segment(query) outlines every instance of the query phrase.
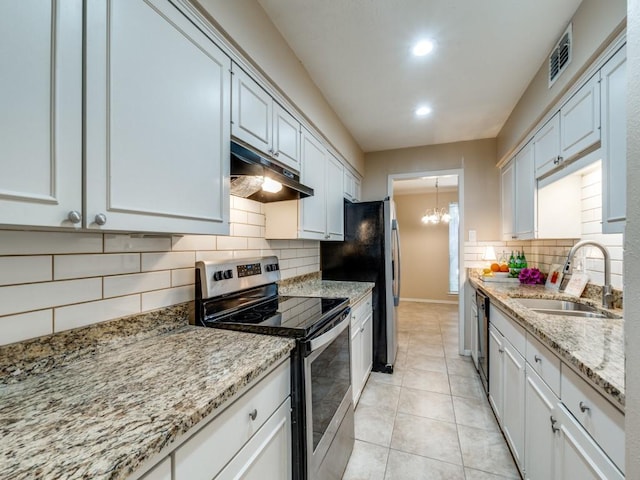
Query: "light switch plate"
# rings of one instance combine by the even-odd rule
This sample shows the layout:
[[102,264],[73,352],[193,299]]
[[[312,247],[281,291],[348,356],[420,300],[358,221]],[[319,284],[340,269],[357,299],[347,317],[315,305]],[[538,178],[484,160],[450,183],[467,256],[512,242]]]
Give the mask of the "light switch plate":
[[476,242],[477,240],[477,234],[476,230],[469,230],[468,232],[469,242]]

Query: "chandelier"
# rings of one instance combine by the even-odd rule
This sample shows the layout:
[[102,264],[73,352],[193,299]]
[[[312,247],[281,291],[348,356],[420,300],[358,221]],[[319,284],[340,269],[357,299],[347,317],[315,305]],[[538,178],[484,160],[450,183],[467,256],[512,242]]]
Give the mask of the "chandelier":
[[449,213],[445,208],[439,209],[438,206],[438,179],[437,177],[435,182],[436,194],[436,204],[435,208],[427,210],[423,217],[421,219],[422,224],[431,224],[448,223],[451,218]]

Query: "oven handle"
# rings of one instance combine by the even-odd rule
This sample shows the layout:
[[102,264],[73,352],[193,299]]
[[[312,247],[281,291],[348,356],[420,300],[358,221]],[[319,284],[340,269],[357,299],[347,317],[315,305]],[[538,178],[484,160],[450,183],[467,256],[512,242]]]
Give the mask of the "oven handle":
[[350,315],[350,307],[344,312],[342,314],[342,320],[330,330],[316,338],[312,339],[309,343],[309,354],[316,351],[330,343],[342,333],[349,325],[351,320]]

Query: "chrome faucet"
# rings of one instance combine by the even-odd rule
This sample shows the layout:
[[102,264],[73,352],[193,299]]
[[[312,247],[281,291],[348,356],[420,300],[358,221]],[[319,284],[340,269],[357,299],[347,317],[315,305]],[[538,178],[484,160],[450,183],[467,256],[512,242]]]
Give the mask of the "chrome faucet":
[[604,260],[604,280],[602,306],[608,309],[612,308],[613,301],[613,297],[611,283],[611,266],[609,252],[604,246],[594,241],[588,240],[583,240],[574,245],[569,252],[563,270],[565,274],[572,274],[572,261],[577,251],[584,246],[592,246],[598,248],[602,253]]

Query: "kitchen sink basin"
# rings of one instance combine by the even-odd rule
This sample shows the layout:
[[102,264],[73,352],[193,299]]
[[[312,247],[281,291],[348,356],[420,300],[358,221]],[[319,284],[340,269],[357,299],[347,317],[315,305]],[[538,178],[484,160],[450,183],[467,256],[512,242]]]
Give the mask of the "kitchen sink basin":
[[600,310],[594,307],[580,303],[571,301],[550,299],[528,298],[519,298],[515,299],[524,306],[536,312],[547,314],[569,316],[593,318],[619,318],[619,316],[607,311]]

